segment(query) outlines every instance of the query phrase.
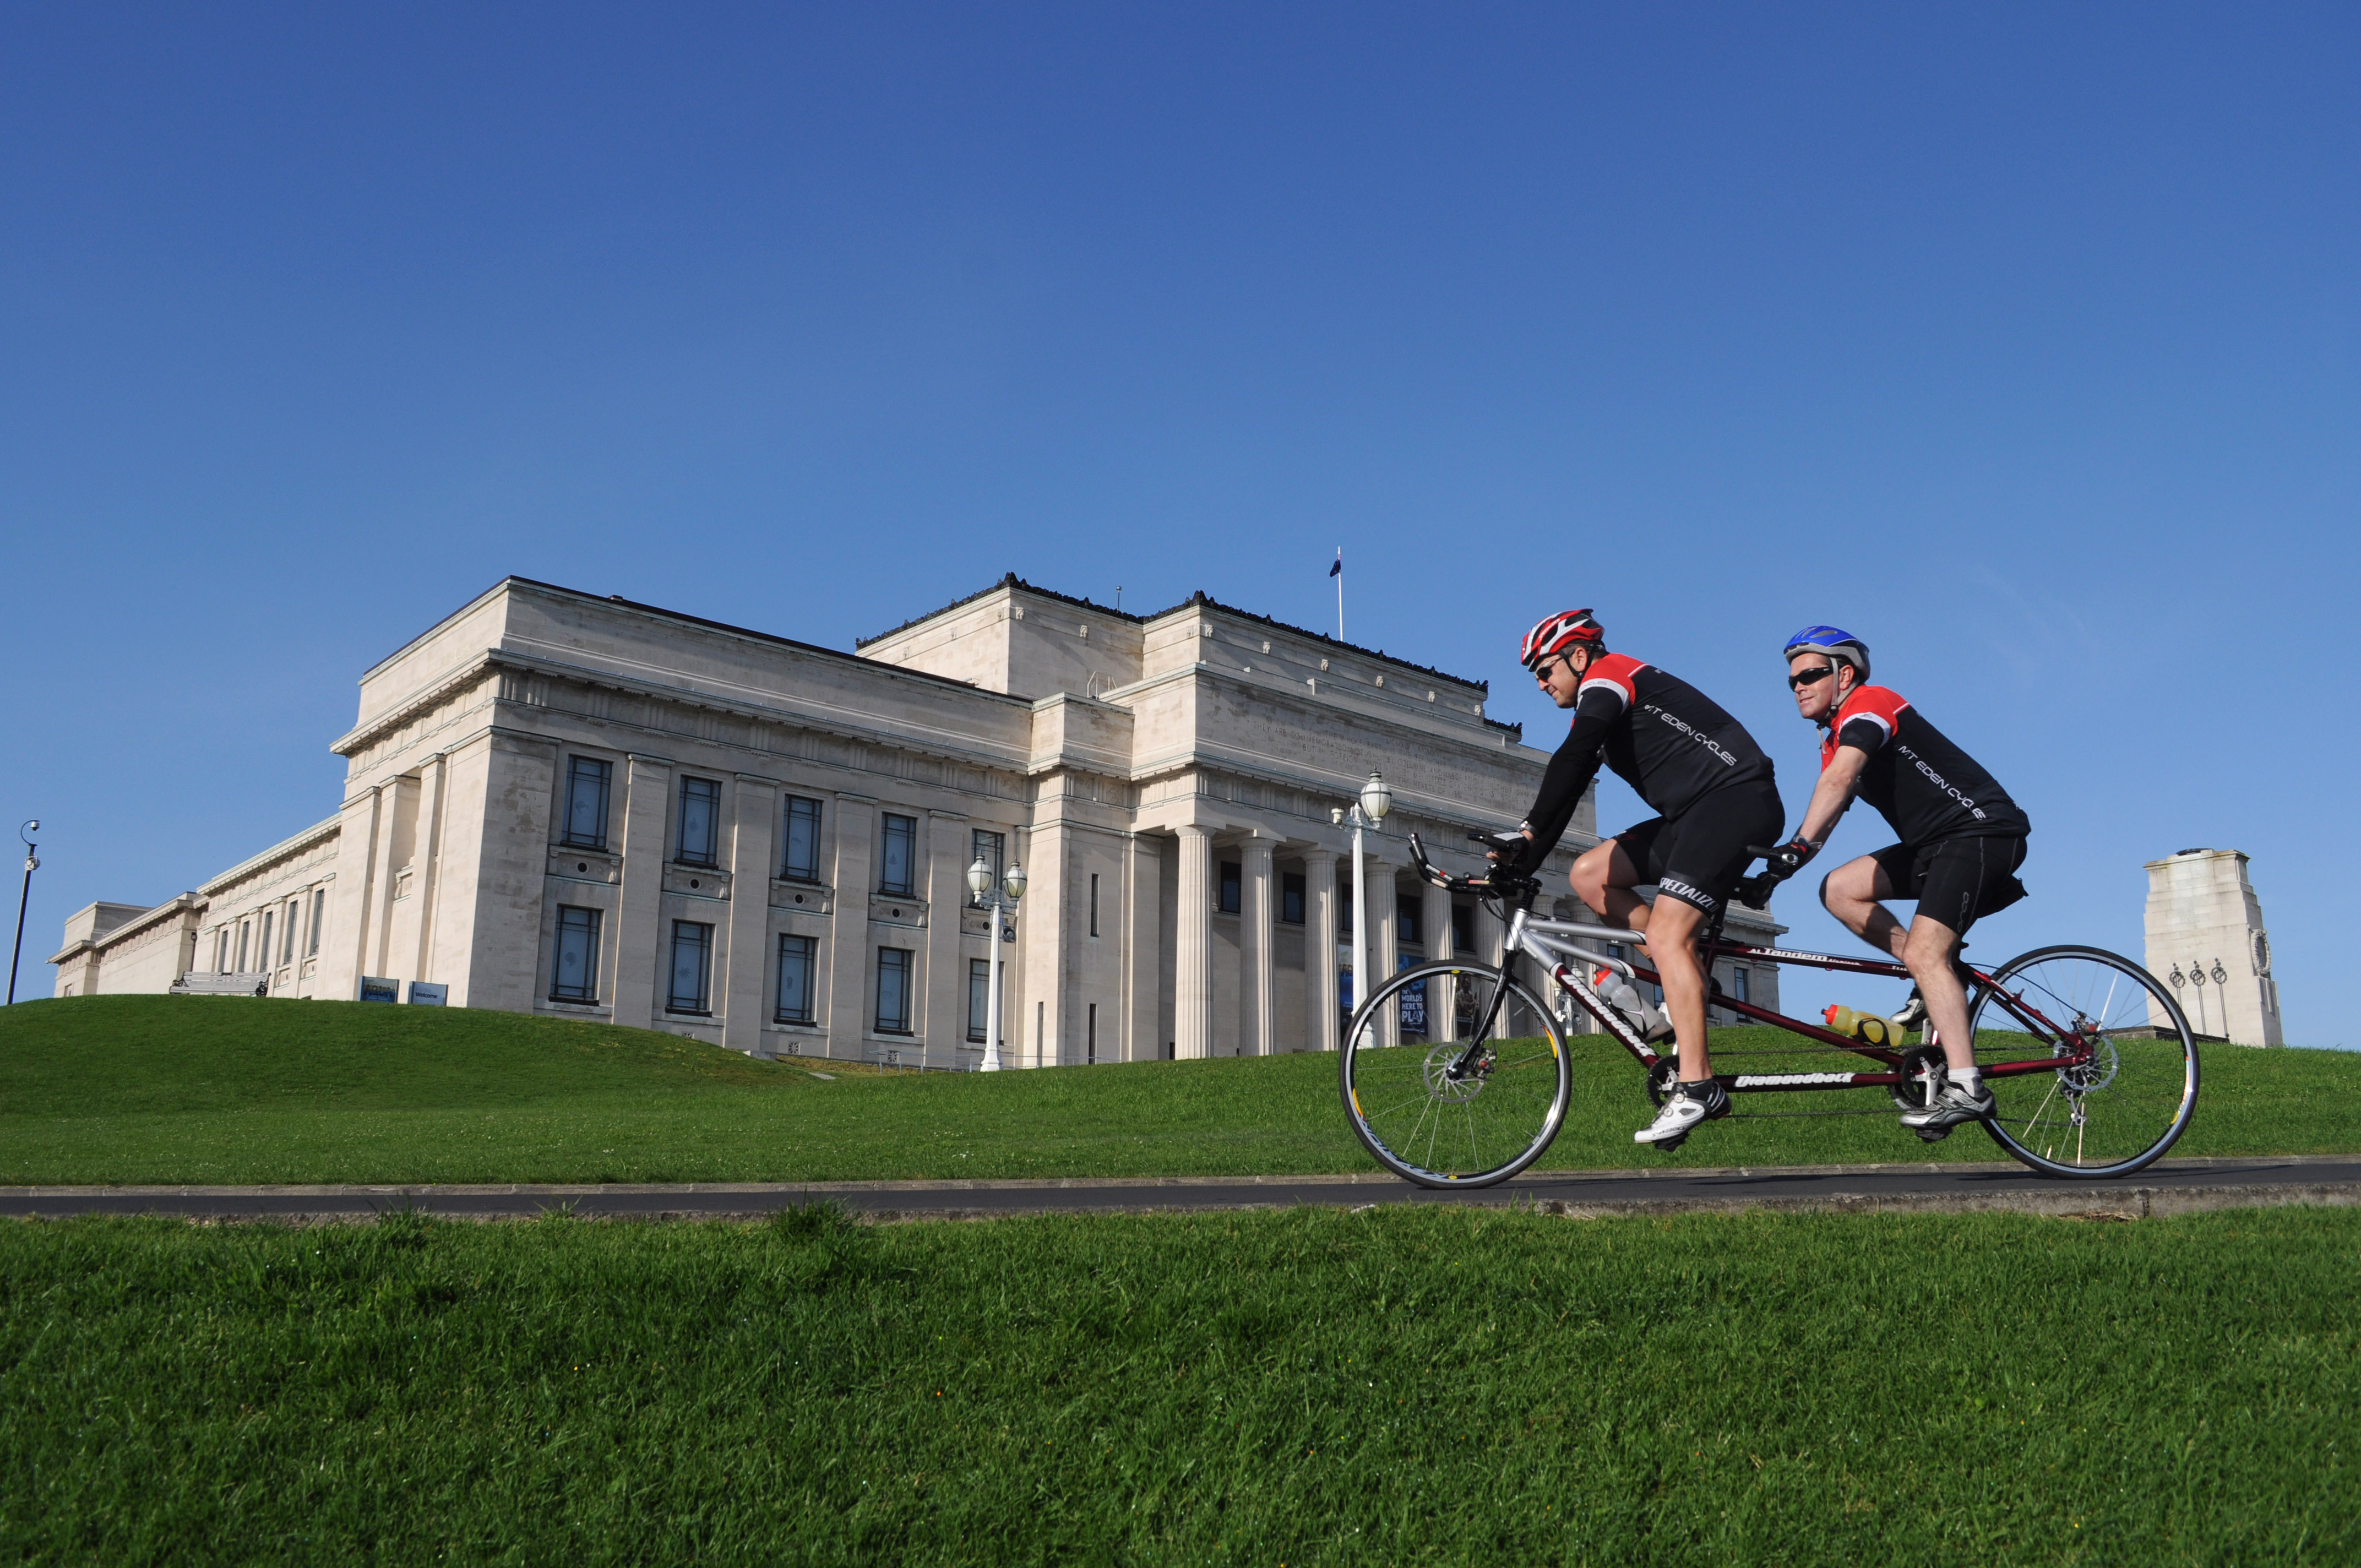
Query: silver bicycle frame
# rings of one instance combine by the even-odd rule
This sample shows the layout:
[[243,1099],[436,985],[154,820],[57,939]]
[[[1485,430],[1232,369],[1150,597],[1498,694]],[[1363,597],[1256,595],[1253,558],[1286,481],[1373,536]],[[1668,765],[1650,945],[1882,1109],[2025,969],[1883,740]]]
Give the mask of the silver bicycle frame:
[[1558,986],[1574,995],[1593,1016],[1645,1061],[1652,1062],[1659,1055],[1631,1027],[1620,1010],[1600,997],[1590,982],[1590,964],[1611,970],[1637,986],[1636,975],[1628,961],[1582,945],[1582,941],[1645,943],[1647,934],[1638,930],[1537,918],[1528,910],[1520,910],[1513,916],[1504,948],[1504,972],[1510,959],[1521,952],[1543,965]]

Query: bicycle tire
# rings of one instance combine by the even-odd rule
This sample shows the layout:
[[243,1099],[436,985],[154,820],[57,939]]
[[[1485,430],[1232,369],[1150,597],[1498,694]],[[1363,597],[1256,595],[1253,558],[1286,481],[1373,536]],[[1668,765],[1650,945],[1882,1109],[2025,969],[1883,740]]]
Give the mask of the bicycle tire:
[[[1572,1094],[1567,1044],[1553,1013],[1528,986],[1489,965],[1444,959],[1401,970],[1369,996],[1349,1020],[1340,1051],[1340,1092],[1345,1113],[1363,1146],[1385,1169],[1422,1188],[1487,1188],[1514,1176],[1541,1157],[1560,1130]],[[1446,1038],[1400,1041],[1402,996],[1411,987],[1441,980],[1452,984],[1451,1028]],[[1462,1010],[1455,1004],[1463,987],[1479,1019],[1503,983],[1510,993],[1502,1004],[1508,1036],[1495,1028],[1489,1051],[1472,1072],[1455,1077],[1449,1069],[1473,1042],[1458,1038]],[[1435,985],[1420,993],[1428,1008],[1440,1007]]]
[[[1986,1027],[1998,992],[2015,992],[2056,1025],[2092,1025],[2099,1040],[2092,1062],[2080,1068],[1985,1080],[2000,1105],[1985,1130],[2013,1157],[2044,1174],[2083,1179],[2118,1179],[2142,1169],[2170,1149],[2193,1115],[2200,1078],[2196,1042],[2177,1003],[2145,968],[2107,950],[2073,944],[2029,950],[1993,971],[1993,985],[1977,987],[1971,1024],[1979,1065],[2026,1058],[2028,1047],[2063,1053],[2063,1038],[2044,1036],[2002,1012],[2007,1030]],[[2070,1009],[2072,1020],[2056,1016]]]

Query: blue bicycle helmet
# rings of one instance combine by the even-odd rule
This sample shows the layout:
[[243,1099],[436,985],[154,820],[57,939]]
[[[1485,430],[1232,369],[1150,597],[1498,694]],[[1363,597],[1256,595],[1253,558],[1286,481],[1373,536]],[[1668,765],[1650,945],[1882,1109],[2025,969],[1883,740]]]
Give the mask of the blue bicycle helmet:
[[1787,640],[1783,649],[1783,658],[1789,659],[1801,652],[1818,652],[1850,665],[1856,674],[1856,684],[1866,684],[1871,678],[1870,651],[1864,641],[1841,629],[1827,625],[1815,625],[1798,631]]

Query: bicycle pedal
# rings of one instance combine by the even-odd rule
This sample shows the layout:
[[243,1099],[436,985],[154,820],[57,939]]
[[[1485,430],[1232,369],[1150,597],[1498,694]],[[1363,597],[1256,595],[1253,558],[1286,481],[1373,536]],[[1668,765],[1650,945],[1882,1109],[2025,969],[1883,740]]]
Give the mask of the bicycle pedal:
[[1924,1143],[1930,1144],[1939,1143],[1949,1136],[1953,1128],[1948,1126],[1940,1127],[1923,1127],[1911,1129]]

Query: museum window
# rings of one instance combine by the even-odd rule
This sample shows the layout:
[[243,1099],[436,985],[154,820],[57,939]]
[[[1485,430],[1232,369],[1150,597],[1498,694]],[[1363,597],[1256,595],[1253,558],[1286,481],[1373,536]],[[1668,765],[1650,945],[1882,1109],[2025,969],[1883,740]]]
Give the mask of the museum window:
[[1096,1028],[1098,1007],[1096,1003],[1086,1004],[1086,1065],[1096,1065]]
[[1338,936],[1340,940],[1349,938],[1354,933],[1356,910],[1358,903],[1357,887],[1349,884],[1340,885],[1337,904],[1338,922]]
[[985,1043],[990,994],[990,967],[986,959],[971,959],[966,1039],[972,1043]]
[[889,948],[878,948],[875,1028],[879,1034],[911,1035],[912,950]]
[[915,896],[915,873],[917,822],[914,817],[887,814],[883,816],[881,871],[878,891],[884,894],[906,897]]
[[215,972],[225,973],[229,972],[228,963],[230,933],[228,927],[225,926],[217,931],[215,964]]
[[282,947],[280,961],[282,965],[292,962],[295,950],[298,921],[300,913],[300,900],[290,899],[284,908]]
[[1279,919],[1283,923],[1301,926],[1306,923],[1307,884],[1303,873],[1282,873]]
[[686,864],[713,867],[717,862],[720,787],[718,782],[686,777],[682,783],[676,861]]
[[258,969],[268,971],[271,967],[270,953],[274,931],[274,922],[275,911],[265,911],[261,916],[260,939],[256,955]]
[[1396,902],[1398,931],[1397,939],[1398,945],[1423,946],[1421,901],[1417,898],[1398,896]]
[[1088,935],[1094,939],[1099,937],[1099,912],[1100,873],[1091,873],[1089,879],[1088,918]]
[[1454,954],[1471,958],[1475,953],[1474,918],[1475,911],[1471,905],[1454,905],[1451,911],[1451,925]]
[[241,921],[237,927],[236,972],[247,972],[251,930],[250,922]]
[[601,912],[597,909],[561,906],[557,912],[556,953],[550,998],[555,1002],[596,1003]]
[[667,1012],[709,1016],[709,981],[713,925],[675,919],[673,923],[672,949]]
[[326,889],[315,889],[313,898],[307,944],[307,956],[316,957],[320,949],[325,913]]
[[577,756],[569,758],[565,826],[562,842],[566,846],[604,850],[607,841],[611,762]]
[[779,961],[775,1020],[781,1023],[808,1025],[815,1021],[813,976],[816,965],[816,938],[784,934],[779,940]]
[[803,883],[819,882],[821,804],[818,799],[787,796],[785,803],[785,848],[781,875],[784,880]]
[[1239,862],[1224,861],[1219,868],[1218,910],[1224,914],[1239,914],[1242,908],[1242,871]]
[[1746,966],[1733,966],[1731,970],[1730,994],[1736,1001],[1742,1003],[1751,1003],[1751,971]]
[[[1005,871],[1005,835],[999,831],[974,828],[972,832],[971,865],[980,859],[990,872],[989,888],[999,890]],[[984,901],[979,896],[975,901],[980,907]]]

